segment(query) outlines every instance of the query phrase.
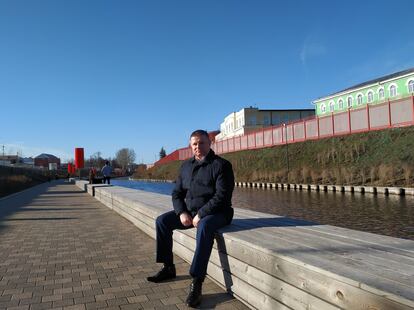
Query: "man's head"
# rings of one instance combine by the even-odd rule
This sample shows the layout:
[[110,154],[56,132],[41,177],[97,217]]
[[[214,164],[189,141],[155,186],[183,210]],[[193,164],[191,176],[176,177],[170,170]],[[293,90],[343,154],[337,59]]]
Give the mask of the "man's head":
[[105,164],[108,165],[110,164],[109,161],[106,161]]
[[192,150],[196,160],[201,160],[208,154],[210,150],[211,142],[210,140],[207,132],[203,130],[196,130],[191,134],[190,139],[190,146]]

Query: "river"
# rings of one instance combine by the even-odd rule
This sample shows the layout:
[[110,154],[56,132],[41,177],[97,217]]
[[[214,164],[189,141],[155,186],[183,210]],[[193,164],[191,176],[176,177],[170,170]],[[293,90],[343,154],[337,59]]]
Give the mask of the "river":
[[[351,193],[301,191],[266,190],[250,188],[240,188],[236,187],[234,192],[232,201],[234,207],[248,209],[293,218],[369,232],[414,240],[414,196],[378,195]],[[168,195],[170,196],[174,183],[149,182],[123,180],[113,180],[113,185],[137,189]]]

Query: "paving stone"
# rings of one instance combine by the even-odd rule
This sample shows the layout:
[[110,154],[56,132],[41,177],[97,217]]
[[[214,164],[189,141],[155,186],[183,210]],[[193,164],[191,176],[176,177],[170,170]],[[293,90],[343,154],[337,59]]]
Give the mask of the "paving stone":
[[86,308],[87,307],[83,304],[78,304],[80,305],[75,305],[63,307],[64,310],[85,310]]
[[45,302],[47,303],[31,304],[30,306],[30,310],[40,310],[51,309],[52,307],[52,302]]
[[177,304],[183,302],[179,299],[181,298],[175,297],[170,297],[166,298],[162,298],[161,301],[164,305],[168,305]]
[[26,293],[21,293],[12,295],[12,300],[15,299],[19,299],[17,300],[31,298],[33,294],[34,293],[28,292],[24,292]]
[[139,295],[141,296],[127,297],[127,300],[131,303],[137,303],[149,301],[148,297],[145,295]]
[[78,298],[82,298],[83,296],[82,292],[73,292],[71,293],[67,293],[62,295],[63,299],[68,299],[73,298],[71,299]]
[[34,297],[26,299],[22,299],[19,301],[19,305],[27,305],[41,303],[42,299],[39,295],[38,297]]
[[142,306],[138,303],[129,303],[131,304],[123,305],[120,306],[121,310],[133,310],[142,309]]
[[72,299],[65,299],[61,300],[55,301],[53,303],[53,307],[62,307],[74,305],[74,300]]
[[44,296],[42,298],[42,302],[54,301],[61,300],[62,300],[62,295],[60,294],[56,295]]
[[88,303],[85,305],[87,310],[92,310],[96,309],[105,308],[107,307],[107,303],[104,301],[100,301],[102,302],[98,302]]
[[95,302],[95,297],[93,296],[86,296],[88,297],[84,297],[74,298],[74,304],[84,304],[88,303]]
[[7,310],[27,310],[29,309],[29,305],[20,305],[22,306],[12,307],[7,308]]
[[13,295],[5,295],[0,297],[0,302],[6,302],[11,300]]
[[114,298],[116,299],[111,299],[106,301],[108,305],[109,306],[118,306],[128,304],[128,302],[127,298]]

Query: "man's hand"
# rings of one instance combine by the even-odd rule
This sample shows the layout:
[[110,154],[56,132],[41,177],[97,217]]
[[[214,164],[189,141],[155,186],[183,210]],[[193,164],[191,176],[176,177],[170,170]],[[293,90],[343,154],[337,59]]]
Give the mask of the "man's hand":
[[186,227],[190,226],[192,224],[193,220],[189,213],[185,212],[184,212],[180,214],[180,220],[182,224]]
[[197,227],[200,220],[201,220],[199,216],[198,217],[198,213],[192,220],[192,223],[194,227]]

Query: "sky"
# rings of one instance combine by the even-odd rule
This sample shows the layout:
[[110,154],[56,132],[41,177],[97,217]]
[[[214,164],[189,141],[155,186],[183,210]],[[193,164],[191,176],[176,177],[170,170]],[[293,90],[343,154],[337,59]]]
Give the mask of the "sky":
[[117,150],[125,147],[134,149],[137,163],[153,163],[163,146],[168,153],[188,145],[188,136],[194,129],[218,130],[221,122],[230,113],[252,105],[261,109],[288,109],[313,108],[312,101],[318,98],[373,78],[414,67],[414,24],[411,0],[377,1],[330,1],[194,0],[137,0],[133,1],[79,0],[0,0],[0,154],[4,145],[6,153],[34,156],[50,152],[65,161],[74,158],[74,147],[83,147],[87,158],[98,151],[105,157],[115,157]]

